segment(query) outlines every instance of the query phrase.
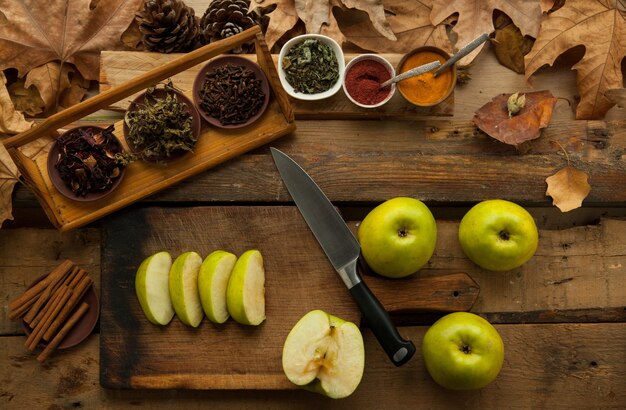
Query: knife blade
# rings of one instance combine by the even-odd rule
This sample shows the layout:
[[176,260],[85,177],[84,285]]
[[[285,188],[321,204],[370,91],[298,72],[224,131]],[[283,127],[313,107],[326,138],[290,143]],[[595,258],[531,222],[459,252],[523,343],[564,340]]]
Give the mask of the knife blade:
[[383,349],[394,364],[399,367],[409,361],[415,353],[415,345],[410,341],[402,338],[393,324],[388,314],[374,295],[362,280],[357,270],[360,251],[360,245],[341,216],[316,183],[295,161],[278,149],[271,147],[271,151],[274,161],[283,181],[305,221],[313,233],[324,252],[353,297],[367,323]]

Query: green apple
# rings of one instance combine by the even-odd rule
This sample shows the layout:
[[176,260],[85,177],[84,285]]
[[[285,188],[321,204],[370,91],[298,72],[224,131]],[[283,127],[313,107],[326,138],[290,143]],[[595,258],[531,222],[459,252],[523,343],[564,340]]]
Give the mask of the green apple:
[[431,376],[438,384],[449,389],[460,390],[481,389],[494,380],[500,372],[504,358],[504,348],[502,340],[496,329],[487,321],[481,317],[467,312],[456,312],[442,317],[429,328],[424,337],[422,347],[422,353],[426,367]]
[[294,384],[335,399],[347,397],[355,391],[361,381],[364,370],[365,352],[363,340],[360,330],[355,324],[348,322],[319,310],[313,310],[306,314],[297,322],[288,335],[284,344],[282,358],[283,369],[288,379]]
[[226,296],[227,308],[229,314],[237,322],[248,325],[258,325],[265,320],[265,275],[262,254],[257,250],[248,250],[241,255],[237,260],[232,270],[228,283]]
[[194,327],[198,327],[204,317],[199,295],[198,286],[198,275],[202,261],[201,256],[195,252],[186,252],[177,257],[171,268],[169,276],[169,290],[175,312],[182,323]]
[[467,257],[482,268],[495,271],[504,271],[514,269],[526,263],[535,253],[538,243],[538,232],[533,217],[522,207],[514,203],[503,200],[488,200],[479,203],[470,209],[465,215],[460,223],[458,235],[461,246]]
[[203,262],[200,268],[198,279],[199,294],[203,309],[208,319],[213,322],[218,323],[223,323],[228,319],[229,315],[227,310],[226,293],[229,279],[237,258],[234,254],[221,250],[217,250],[208,255]]
[[433,254],[435,249],[437,234],[436,222],[432,214],[426,205],[417,199],[402,197],[398,197],[387,201],[374,208],[364,219],[361,223],[358,230],[358,239],[360,243],[363,257],[370,268],[377,273],[384,276],[394,278],[404,277],[416,272],[426,264]]
[[135,279],[135,289],[140,304],[147,318],[151,323],[159,325],[167,325],[172,319],[175,314],[170,296],[168,282],[170,269],[172,264],[172,258],[168,252],[159,252],[145,259],[138,268]]

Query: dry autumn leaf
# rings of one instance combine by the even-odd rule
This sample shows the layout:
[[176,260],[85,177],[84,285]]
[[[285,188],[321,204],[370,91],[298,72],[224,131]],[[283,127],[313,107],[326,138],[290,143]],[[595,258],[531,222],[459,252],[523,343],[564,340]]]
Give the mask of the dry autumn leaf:
[[397,41],[392,41],[374,33],[369,22],[365,19],[356,19],[354,15],[350,23],[342,26],[342,30],[348,41],[366,50],[384,53],[405,53],[419,46],[430,45],[438,47],[450,52],[452,48],[444,25],[433,26],[430,21],[431,0],[420,1],[416,0],[385,0],[384,5],[389,14],[387,18],[391,28],[397,37]]
[[0,228],[6,219],[13,219],[12,214],[12,193],[15,185],[18,181],[17,177],[18,173],[17,168],[11,158],[4,145],[0,141]]
[[605,96],[611,101],[617,105],[622,108],[626,108],[626,88],[623,88],[619,89],[615,89],[609,90],[605,92]]
[[31,127],[32,122],[26,121],[23,114],[15,110],[14,106],[6,86],[7,80],[4,72],[0,71],[0,133],[9,134],[15,134],[23,131]]
[[304,22],[308,33],[320,33],[332,37],[341,44],[344,42],[345,38],[333,14],[333,8],[358,10],[366,13],[374,30],[372,34],[377,33],[390,40],[395,40],[395,36],[386,18],[382,0],[367,0],[363,1],[351,0],[323,0],[319,1],[305,0],[262,0],[251,2],[250,11],[260,8],[265,8],[276,5],[275,9],[266,15],[270,18],[268,28],[265,34],[266,42],[270,48],[288,31],[292,29],[300,19]]
[[[521,31],[522,35],[528,35],[532,37],[536,37],[539,29],[541,10],[538,2],[525,0],[467,0],[463,1],[433,0],[432,11],[430,15],[430,19],[433,25],[438,25],[455,12],[459,14],[458,22],[452,30],[458,34],[456,46],[460,48],[483,33],[491,33],[494,29],[492,20],[493,10],[499,10],[505,13]],[[469,65],[482,49],[484,44],[459,61],[460,65]]]
[[511,94],[502,94],[496,97],[479,109],[473,117],[473,121],[479,128],[492,137],[507,144],[518,146],[524,142],[538,138],[541,134],[541,129],[547,127],[551,119],[554,107],[557,100],[549,91],[539,91],[524,94],[526,103],[516,115],[509,117],[507,102]]
[[16,68],[21,78],[34,68],[53,61],[74,64],[85,79],[97,80],[99,75],[99,57],[101,49],[111,50],[124,48],[120,38],[132,21],[143,0],[111,0],[104,2],[92,2],[85,0],[51,0],[43,4],[37,0],[4,0],[0,5],[0,12],[4,18],[5,23],[0,25],[0,71],[9,68]]
[[622,0],[604,0],[600,1],[580,0],[567,0],[562,8],[548,15],[541,24],[541,30],[530,53],[525,57],[526,73],[527,78],[544,65],[552,65],[559,55],[574,47],[581,45],[585,46],[585,56],[571,68],[577,71],[577,85],[581,99],[576,110],[576,119],[601,119],[614,104],[605,96],[606,90],[623,88],[621,61],[626,55],[626,3]]
[[504,14],[499,14],[495,20],[495,40],[493,44],[495,54],[499,62],[504,66],[520,74],[524,74],[524,56],[531,50],[534,43],[534,39],[523,35],[517,26],[516,27],[508,17]]
[[591,188],[588,182],[588,176],[586,173],[568,165],[560,170],[555,174],[546,179],[547,187],[546,195],[553,197],[553,205],[557,206],[562,212],[567,212],[582,206],[582,203],[589,193]]

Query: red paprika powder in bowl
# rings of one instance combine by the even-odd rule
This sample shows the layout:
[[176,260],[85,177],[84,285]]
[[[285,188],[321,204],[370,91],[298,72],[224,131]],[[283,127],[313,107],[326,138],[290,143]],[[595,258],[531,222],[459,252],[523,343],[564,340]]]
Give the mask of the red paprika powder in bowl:
[[382,88],[378,86],[396,75],[393,67],[387,60],[380,56],[375,54],[364,54],[356,57],[347,64],[344,75],[343,88],[346,95],[353,103],[361,107],[368,108],[373,108],[381,106],[391,99],[395,91],[395,84]]

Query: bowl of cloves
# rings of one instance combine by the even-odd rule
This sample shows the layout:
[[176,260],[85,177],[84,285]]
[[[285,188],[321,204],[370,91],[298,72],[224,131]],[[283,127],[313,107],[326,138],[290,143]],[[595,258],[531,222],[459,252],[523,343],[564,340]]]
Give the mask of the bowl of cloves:
[[243,57],[230,55],[215,58],[210,61],[198,72],[193,85],[193,98],[200,114],[208,123],[221,128],[238,128],[246,126],[256,121],[265,111],[269,103],[270,91],[269,83],[263,70],[255,63]]
[[123,150],[118,138],[113,134],[114,126],[110,125],[107,129],[95,126],[84,126],[73,128],[63,133],[55,142],[48,153],[47,170],[54,187],[64,196],[75,201],[92,201],[100,199],[109,194],[119,185],[123,178],[125,170],[124,161],[119,158]]

